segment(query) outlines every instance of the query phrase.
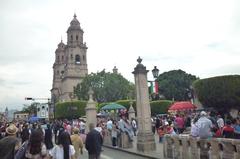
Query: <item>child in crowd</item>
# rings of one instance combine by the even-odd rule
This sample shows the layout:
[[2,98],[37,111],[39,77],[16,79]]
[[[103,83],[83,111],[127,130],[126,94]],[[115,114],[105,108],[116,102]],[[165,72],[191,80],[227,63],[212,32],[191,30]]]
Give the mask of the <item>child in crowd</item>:
[[164,131],[163,127],[161,127],[163,126],[159,127],[157,131],[158,131],[159,139],[159,143],[162,143],[164,134],[165,134]]

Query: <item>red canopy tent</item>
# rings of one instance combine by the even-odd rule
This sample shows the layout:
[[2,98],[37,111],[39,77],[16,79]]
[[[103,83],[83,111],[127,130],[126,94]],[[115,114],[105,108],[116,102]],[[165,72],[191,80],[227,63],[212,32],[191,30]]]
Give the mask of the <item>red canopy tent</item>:
[[171,105],[169,109],[169,111],[174,111],[185,110],[196,109],[197,107],[190,102],[188,101],[182,101],[180,102],[176,102]]

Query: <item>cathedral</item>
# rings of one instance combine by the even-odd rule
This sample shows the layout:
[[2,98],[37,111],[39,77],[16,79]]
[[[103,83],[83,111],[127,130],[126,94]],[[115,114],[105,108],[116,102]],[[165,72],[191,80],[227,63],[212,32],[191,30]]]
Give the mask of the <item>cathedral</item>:
[[51,92],[52,102],[61,101],[68,101],[77,97],[74,96],[74,87],[76,87],[88,73],[87,60],[87,47],[85,42],[83,42],[83,33],[84,33],[77,18],[76,14],[75,13],[73,19],[70,23],[70,25],[67,30],[67,44],[64,44],[62,40],[61,41],[58,45],[58,46],[55,52],[55,61],[53,65],[53,80]]

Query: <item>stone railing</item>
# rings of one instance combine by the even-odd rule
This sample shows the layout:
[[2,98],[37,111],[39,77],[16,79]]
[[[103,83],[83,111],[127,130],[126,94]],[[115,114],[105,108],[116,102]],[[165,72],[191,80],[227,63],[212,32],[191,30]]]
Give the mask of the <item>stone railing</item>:
[[165,135],[164,137],[163,150],[165,159],[240,159],[240,140],[236,139],[217,138],[207,139],[200,139],[191,137],[187,135]]
[[[133,147],[133,143],[129,141],[129,139],[126,133],[121,133],[119,137],[118,136],[116,143],[117,141],[117,146],[120,148],[131,148]],[[106,146],[112,146],[112,144],[111,133],[107,131],[105,133],[104,140],[103,144]]]

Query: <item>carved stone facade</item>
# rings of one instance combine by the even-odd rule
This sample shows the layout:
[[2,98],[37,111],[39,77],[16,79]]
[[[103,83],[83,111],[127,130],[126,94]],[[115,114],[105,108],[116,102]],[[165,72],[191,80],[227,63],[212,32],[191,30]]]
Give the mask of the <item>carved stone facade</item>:
[[83,42],[83,33],[84,33],[77,18],[76,14],[74,14],[74,18],[73,19],[70,23],[70,25],[67,31],[67,44],[64,44],[62,40],[61,41],[58,45],[58,47],[55,52],[55,61],[53,65],[53,80],[51,92],[52,102],[54,103],[57,101],[67,101],[71,100],[71,95],[74,91],[74,87],[76,87],[88,73],[87,60],[87,48],[86,43]]

